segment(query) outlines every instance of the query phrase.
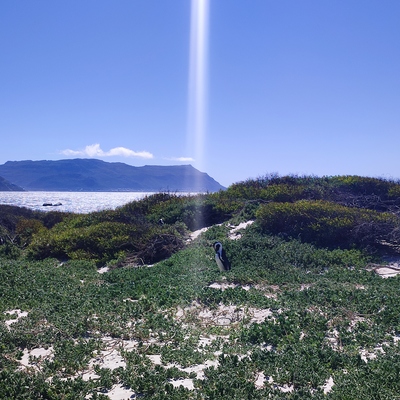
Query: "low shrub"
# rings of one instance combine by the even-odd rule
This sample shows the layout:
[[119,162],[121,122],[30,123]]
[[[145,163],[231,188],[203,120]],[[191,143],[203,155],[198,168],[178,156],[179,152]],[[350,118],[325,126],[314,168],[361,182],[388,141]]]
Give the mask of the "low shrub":
[[34,219],[20,219],[16,226],[16,232],[18,236],[18,242],[22,248],[26,246],[31,242],[33,235],[38,233],[41,231],[46,229],[41,221]]
[[43,229],[34,236],[28,247],[28,257],[32,259],[43,259],[49,257],[53,257],[61,259],[93,260],[98,264],[104,264],[111,260],[120,260],[126,254],[130,254],[132,259],[146,263],[152,263],[168,257],[176,251],[183,247],[183,231],[171,226],[155,226],[148,224],[126,224],[118,222],[102,222],[86,226],[76,226],[74,220],[56,225],[52,230]]
[[226,211],[222,207],[218,207],[218,198],[207,195],[200,195],[190,196],[171,196],[164,201],[154,204],[147,215],[147,219],[151,222],[155,223],[162,219],[164,223],[171,224],[181,222],[185,224],[189,230],[195,230],[221,222],[229,218],[230,214],[226,215]]
[[343,176],[338,176],[330,178],[330,183],[336,190],[341,191],[345,191],[351,193],[355,195],[373,195],[380,196],[384,200],[388,198],[389,191],[400,187],[400,185],[391,181],[378,178],[365,177],[354,175],[347,175]]
[[381,213],[371,210],[351,208],[324,201],[309,201],[303,200],[295,203],[271,203],[260,206],[256,214],[262,230],[272,234],[283,234],[292,237],[298,237],[303,241],[326,247],[362,247],[366,248],[378,246],[383,240],[388,240],[391,232],[397,229],[399,222],[398,218],[392,214],[386,213]]
[[330,177],[300,176],[293,175],[280,177],[276,174],[272,174],[255,179],[251,179],[231,185],[226,191],[227,195],[238,199],[253,200],[257,199],[266,201],[287,202],[292,202],[300,200],[323,200],[337,202],[348,206],[374,209],[382,211],[389,210],[393,207],[393,201],[400,199],[400,182],[378,178],[364,177],[355,175],[337,176]]
[[69,226],[65,223],[58,224],[52,230],[39,232],[33,239],[28,248],[28,255],[35,259],[42,259],[48,257],[79,259],[93,259],[99,262],[114,258],[117,253],[133,247],[135,239],[138,240],[143,231],[134,226],[130,226],[115,222],[102,222],[91,226],[77,228]]

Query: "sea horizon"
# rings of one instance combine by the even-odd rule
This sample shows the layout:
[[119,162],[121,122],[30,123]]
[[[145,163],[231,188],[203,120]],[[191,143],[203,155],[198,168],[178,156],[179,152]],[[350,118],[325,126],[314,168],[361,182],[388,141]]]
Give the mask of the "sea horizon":
[[[29,209],[42,211],[46,212],[51,211],[58,211],[80,213],[87,213],[109,209],[115,209],[128,203],[158,193],[164,193],[164,191],[145,192],[121,191],[103,191],[105,192],[85,191],[74,192],[66,191],[0,191],[0,205],[8,205],[21,207],[25,207]],[[189,194],[185,192],[172,192],[179,194]]]

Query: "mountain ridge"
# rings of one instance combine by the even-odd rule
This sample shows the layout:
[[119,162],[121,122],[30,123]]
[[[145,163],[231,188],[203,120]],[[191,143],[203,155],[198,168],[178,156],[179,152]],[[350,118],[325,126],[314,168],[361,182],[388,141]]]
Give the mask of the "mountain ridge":
[[4,177],[0,176],[0,191],[24,191],[24,189],[12,183],[6,179]]
[[226,189],[207,174],[199,171],[191,165],[178,165],[170,166],[148,165],[137,167],[120,162],[107,162],[96,159],[65,159],[55,161],[49,160],[34,161],[30,160],[16,161],[8,161],[0,166],[0,176],[25,190],[32,191],[144,191],[152,192],[167,191],[201,192],[213,192]]

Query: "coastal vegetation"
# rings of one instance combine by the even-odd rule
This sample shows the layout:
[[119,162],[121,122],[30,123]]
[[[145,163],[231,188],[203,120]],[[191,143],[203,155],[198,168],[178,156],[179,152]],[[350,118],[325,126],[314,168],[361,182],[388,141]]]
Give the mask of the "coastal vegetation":
[[[116,399],[141,397],[147,399],[366,399],[395,399],[400,391],[398,376],[400,365],[400,277],[395,274],[398,264],[392,263],[392,276],[385,280],[377,273],[392,259],[400,259],[400,184],[395,181],[355,176],[324,177],[269,175],[231,185],[226,190],[207,194],[182,196],[172,193],[159,193],[112,210],[83,214],[32,211],[27,209],[0,205],[0,399]],[[215,263],[211,244],[221,240],[230,260],[233,270],[220,273]],[[193,232],[202,229],[198,237]]]

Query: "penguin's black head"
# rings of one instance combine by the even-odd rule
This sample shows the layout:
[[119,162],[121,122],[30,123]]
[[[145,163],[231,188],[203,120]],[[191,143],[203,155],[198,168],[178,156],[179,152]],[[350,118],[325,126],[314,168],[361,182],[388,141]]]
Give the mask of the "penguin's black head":
[[214,250],[217,252],[219,251],[222,246],[220,242],[215,242],[213,245]]

